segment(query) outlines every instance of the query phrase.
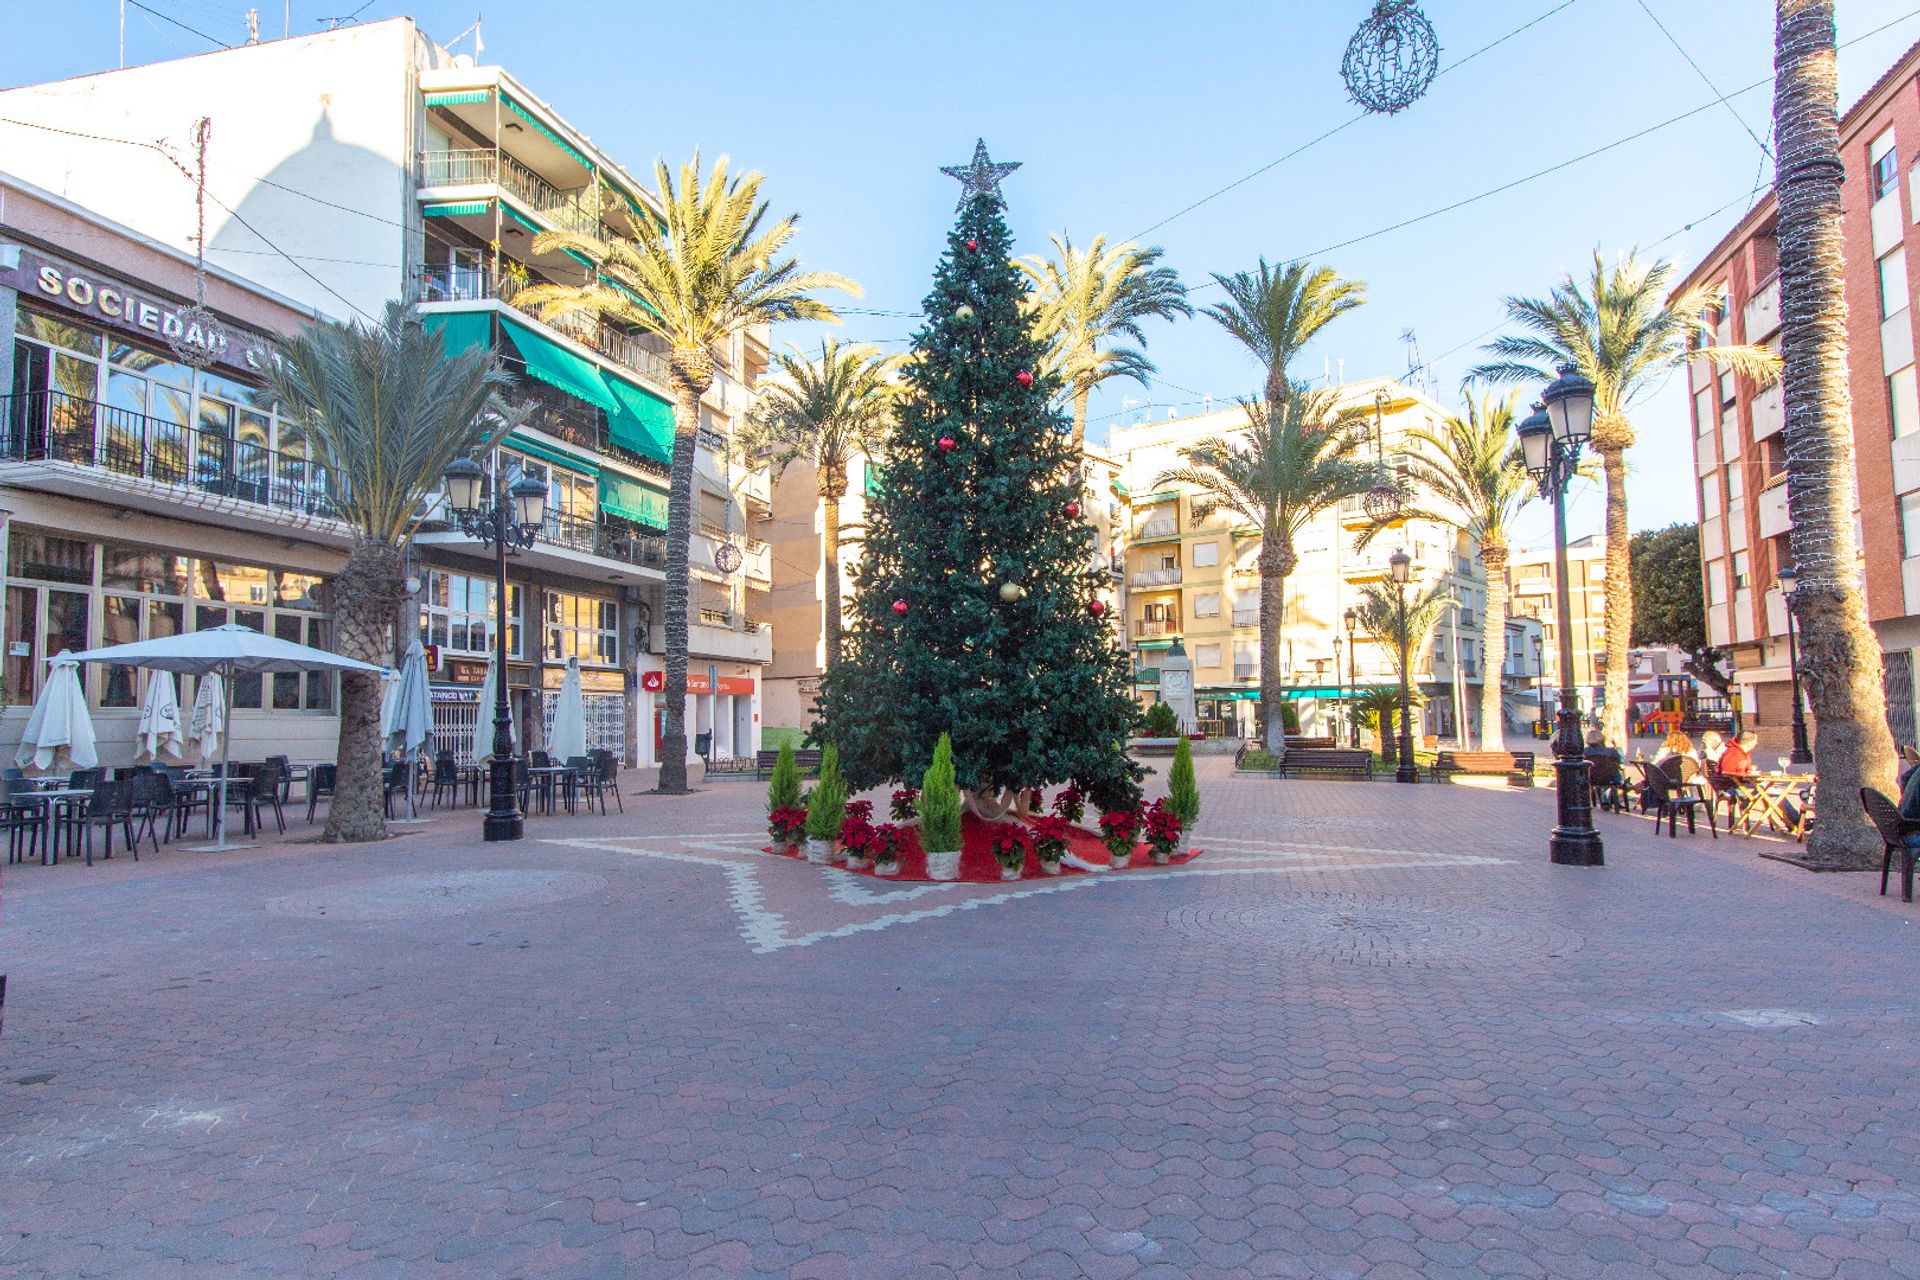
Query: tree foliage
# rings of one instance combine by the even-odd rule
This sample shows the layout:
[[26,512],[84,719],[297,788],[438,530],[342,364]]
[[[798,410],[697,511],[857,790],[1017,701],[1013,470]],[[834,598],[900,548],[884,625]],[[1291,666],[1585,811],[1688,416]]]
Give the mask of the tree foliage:
[[1728,692],[1730,681],[1720,665],[1725,655],[1708,643],[1704,599],[1704,584],[1697,524],[1687,522],[1633,534],[1629,544],[1634,612],[1633,645],[1674,645],[1688,654],[1694,674],[1722,693]]

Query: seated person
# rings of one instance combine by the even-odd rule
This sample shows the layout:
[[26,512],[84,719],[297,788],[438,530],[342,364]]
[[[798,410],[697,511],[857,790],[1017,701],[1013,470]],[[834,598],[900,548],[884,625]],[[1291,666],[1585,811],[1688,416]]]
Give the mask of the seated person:
[[1756,770],[1750,753],[1757,744],[1757,735],[1751,729],[1738,734],[1733,742],[1727,744],[1719,759],[1719,772],[1732,777],[1751,776]]
[[1682,756],[1694,759],[1697,764],[1699,759],[1691,740],[1684,732],[1677,729],[1668,734],[1653,759],[1653,763],[1657,765],[1672,757]]
[[1725,740],[1717,731],[1709,730],[1702,734],[1699,743],[1700,762],[1709,773],[1720,772],[1720,760],[1726,748]]
[[1583,753],[1588,760],[1610,759],[1617,764],[1623,759],[1619,749],[1606,743],[1602,730],[1595,728],[1589,730],[1586,736],[1586,744]]

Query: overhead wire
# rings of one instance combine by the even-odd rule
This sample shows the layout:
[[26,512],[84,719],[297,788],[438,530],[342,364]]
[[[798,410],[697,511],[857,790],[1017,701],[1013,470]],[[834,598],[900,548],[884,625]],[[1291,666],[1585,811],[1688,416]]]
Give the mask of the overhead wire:
[[152,7],[140,0],[124,0],[127,4],[151,16],[198,37],[222,49],[231,49],[233,46],[219,40],[213,36]]
[[1706,72],[1654,12],[1645,0],[1636,0],[1640,7],[1668,41],[1696,73],[1699,78],[1716,96],[1765,156],[1771,158],[1771,151],[1766,142],[1761,139],[1721,92]]

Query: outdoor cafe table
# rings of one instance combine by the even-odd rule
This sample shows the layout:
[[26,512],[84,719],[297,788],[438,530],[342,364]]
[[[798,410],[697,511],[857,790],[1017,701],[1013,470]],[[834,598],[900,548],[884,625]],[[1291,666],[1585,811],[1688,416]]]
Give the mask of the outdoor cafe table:
[[538,780],[542,811],[551,815],[555,809],[555,783],[562,783],[569,814],[574,810],[574,789],[571,778],[577,771],[565,765],[528,767],[527,773]]
[[[41,805],[40,820],[43,826],[42,855],[43,865],[52,865],[56,860],[53,847],[55,834],[53,820],[57,800],[62,805],[76,801],[83,803],[94,795],[94,790],[65,787],[56,787],[16,793],[14,799]],[[69,833],[69,853],[75,837]]]
[[1791,774],[1777,771],[1727,776],[1741,787],[1744,795],[1743,808],[1735,820],[1735,830],[1744,829],[1743,834],[1751,834],[1763,820],[1797,840],[1804,839],[1806,822],[1813,809],[1811,801],[1802,803],[1797,820],[1790,820],[1785,811],[1785,802],[1796,797],[1802,788],[1810,787],[1816,780],[1812,774]]

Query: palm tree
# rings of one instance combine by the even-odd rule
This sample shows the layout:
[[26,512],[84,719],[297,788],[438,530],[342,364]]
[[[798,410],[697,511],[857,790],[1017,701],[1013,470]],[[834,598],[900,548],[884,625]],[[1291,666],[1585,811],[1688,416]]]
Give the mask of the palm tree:
[[1366,302],[1366,285],[1361,281],[1340,279],[1331,267],[1313,268],[1304,263],[1294,263],[1276,271],[1261,257],[1257,271],[1212,276],[1225,292],[1228,300],[1204,311],[1255,356],[1266,369],[1265,399],[1272,404],[1286,398],[1292,385],[1291,363],[1305,345],[1329,323]]
[[569,250],[593,262],[595,278],[580,286],[540,285],[523,290],[514,301],[563,326],[605,318],[660,336],[669,346],[669,376],[675,392],[675,438],[671,457],[665,596],[665,718],[658,788],[675,795],[687,791],[685,712],[689,631],[689,558],[699,401],[714,380],[714,348],[742,330],[782,320],[836,320],[833,309],[810,294],[830,287],[858,295],[857,285],[831,273],[803,271],[794,257],[780,257],[798,225],[794,214],[767,225],[768,203],[758,196],[764,176],[755,171],[729,177],[727,157],[720,157],[703,183],[698,153],[679,170],[678,183],[664,162],[656,162],[655,178],[662,219],[633,218],[631,236],[604,237],[582,232],[544,232],[535,238],[535,251]]
[[1604,727],[1610,742],[1626,744],[1627,684],[1632,617],[1625,455],[1636,439],[1629,414],[1638,398],[1658,386],[1680,364],[1700,360],[1764,382],[1775,376],[1779,358],[1760,346],[1698,346],[1713,333],[1709,314],[1717,293],[1706,285],[1669,297],[1675,270],[1664,260],[1648,262],[1631,253],[1610,269],[1597,250],[1584,283],[1567,273],[1546,300],[1511,296],[1504,299],[1509,320],[1525,332],[1497,338],[1487,349],[1498,358],[1473,370],[1471,375],[1505,383],[1550,381],[1562,366],[1572,366],[1596,385],[1591,445],[1602,461],[1606,488],[1606,522]]
[[768,466],[775,480],[793,462],[804,459],[815,467],[817,490],[823,506],[822,561],[824,568],[823,621],[827,664],[839,659],[842,619],[839,549],[844,543],[839,506],[847,494],[849,465],[856,457],[873,455],[892,424],[893,389],[890,380],[897,361],[866,345],[843,346],[826,338],[817,359],[809,360],[797,348],[776,357],[778,379],[763,383],[738,446],[744,457]]
[[1394,720],[1398,712],[1400,692],[1397,686],[1378,685],[1355,697],[1354,711],[1362,725],[1374,729],[1380,740],[1380,754],[1390,764],[1396,762],[1397,746],[1393,730]]
[[[1513,431],[1519,392],[1500,400],[1489,394],[1467,398],[1465,415],[1449,415],[1438,429],[1417,426],[1406,435],[1420,447],[1407,452],[1407,477],[1420,497],[1396,519],[1417,518],[1462,525],[1478,546],[1478,557],[1486,574],[1487,596],[1481,619],[1482,683],[1481,698],[1481,748],[1503,750],[1501,671],[1505,665],[1508,598],[1506,574],[1509,552],[1509,531],[1522,508],[1536,495],[1537,488],[1526,472]],[[1360,546],[1373,539],[1383,526],[1372,526],[1360,535]],[[1421,502],[1429,501],[1440,510],[1427,510]]]
[[1841,189],[1844,171],[1837,143],[1834,0],[1777,0],[1775,126],[1780,163],[1776,180],[1782,306],[1787,494],[1792,523],[1789,538],[1798,584],[1791,601],[1800,637],[1800,666],[1817,732],[1816,766],[1821,795],[1833,797],[1808,836],[1808,858],[1824,866],[1869,866],[1881,843],[1850,800],[1862,785],[1895,792],[1894,746],[1885,719],[1881,651],[1868,620],[1856,558],[1853,509],[1857,492],[1848,383],[1847,307],[1844,295]]
[[[350,327],[320,321],[276,344],[277,359],[262,362],[267,393],[304,426],[311,456],[325,472],[335,513],[351,528],[354,544],[332,585],[335,648],[348,657],[375,664],[391,664],[390,639],[404,591],[404,547],[429,510],[429,501],[449,461],[502,439],[522,415],[503,404],[500,392],[512,382],[489,353],[477,349],[450,356],[438,335],[426,331],[416,316],[397,304],[390,305],[381,324]],[[379,680],[351,671],[342,675],[336,787],[322,838],[329,841],[371,841],[385,837]]]
[[1195,491],[1190,507],[1193,520],[1201,522],[1217,511],[1226,511],[1260,530],[1261,711],[1268,750],[1279,751],[1285,732],[1277,709],[1281,699],[1280,661],[1285,581],[1297,565],[1296,539],[1309,522],[1345,497],[1366,491],[1374,481],[1374,466],[1364,458],[1370,442],[1366,432],[1345,429],[1347,416],[1336,411],[1337,394],[1298,384],[1274,403],[1247,402],[1248,427],[1234,435],[1214,438],[1179,450],[1186,465],[1162,472],[1154,482],[1156,489],[1175,483]]
[[[1386,650],[1389,664],[1398,678],[1411,688],[1415,682],[1418,667],[1442,618],[1455,602],[1443,579],[1438,579],[1407,604],[1403,628],[1398,590],[1392,591],[1377,583],[1363,584],[1355,607],[1362,629]],[[1402,637],[1412,669],[1403,670],[1401,665]]]
[[1144,382],[1155,367],[1137,348],[1105,345],[1118,336],[1145,347],[1141,322],[1150,318],[1190,317],[1194,311],[1173,268],[1159,265],[1164,250],[1127,243],[1108,247],[1102,234],[1084,251],[1075,249],[1067,235],[1053,235],[1054,260],[1031,256],[1017,262],[1034,286],[1028,298],[1037,332],[1049,344],[1051,361],[1070,394],[1075,446],[1083,445],[1090,392],[1102,382],[1120,376]]

